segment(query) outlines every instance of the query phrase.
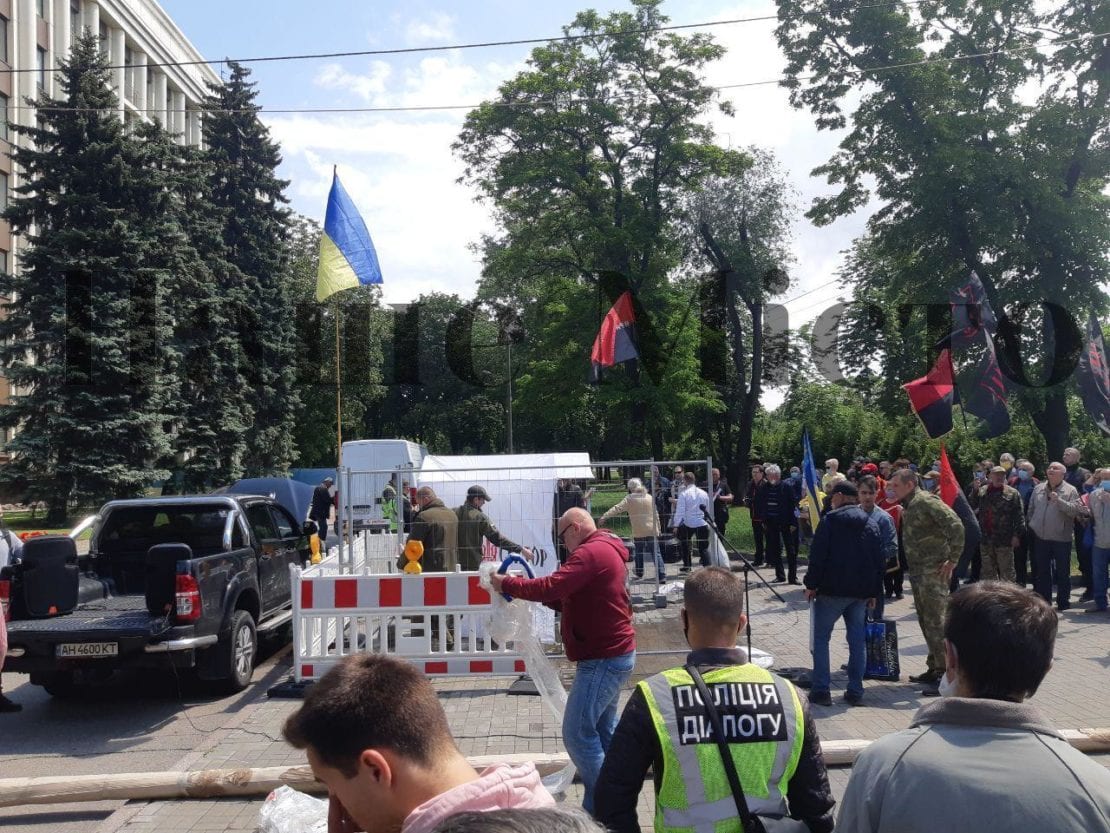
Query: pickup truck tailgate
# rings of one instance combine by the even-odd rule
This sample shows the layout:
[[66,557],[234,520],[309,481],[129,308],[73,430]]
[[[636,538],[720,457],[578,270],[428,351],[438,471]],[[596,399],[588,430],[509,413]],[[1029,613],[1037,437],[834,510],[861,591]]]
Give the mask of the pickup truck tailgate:
[[79,608],[71,613],[53,618],[8,622],[8,640],[11,647],[24,649],[27,659],[54,657],[58,645],[80,643],[116,643],[119,655],[142,651],[150,641],[155,622],[147,611],[144,596],[124,596],[113,598]]

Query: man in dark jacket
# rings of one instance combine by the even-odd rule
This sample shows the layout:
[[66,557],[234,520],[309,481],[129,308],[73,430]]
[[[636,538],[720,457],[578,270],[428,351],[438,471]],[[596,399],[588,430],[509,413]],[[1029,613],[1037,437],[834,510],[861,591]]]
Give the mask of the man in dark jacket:
[[628,552],[621,539],[605,531],[598,531],[591,516],[583,509],[571,508],[558,521],[557,534],[570,553],[567,562],[549,576],[532,579],[494,574],[490,577],[494,589],[518,598],[542,603],[561,612],[561,634],[568,659],[577,663],[576,674],[568,698],[563,721],[564,745],[583,782],[585,790],[583,806],[589,813],[594,811],[595,785],[617,722],[617,706],[621,690],[635,666],[635,640],[630,599],[626,587]]
[[333,497],[331,491],[333,483],[333,478],[329,476],[324,478],[322,482],[314,488],[310,504],[309,519],[316,523],[322,543],[327,539],[329,520],[333,504]]
[[[712,829],[717,822],[732,821],[737,830],[735,809],[714,736],[699,729],[692,738],[688,727],[708,725],[685,665],[696,667],[710,689],[721,693],[718,711],[751,810],[763,814],[788,815],[805,823],[813,833],[827,833],[833,829],[832,798],[816,726],[803,700],[789,682],[750,663],[746,652],[735,645],[746,624],[742,580],[724,568],[711,567],[695,572],[684,585],[683,625],[691,650],[683,667],[672,668],[639,683],[628,700],[607,755],[597,784],[595,817],[613,833],[640,833],[636,804],[650,766],[656,793],[656,830],[669,828]],[[797,761],[792,773],[787,777],[787,760]],[[696,749],[681,757],[670,750]]]
[[559,519],[571,508],[586,509],[586,500],[581,488],[570,479],[560,479],[557,484],[557,491],[554,498],[553,507],[553,523],[555,527],[557,556],[560,564],[566,563],[569,551],[557,537],[557,528]]
[[724,537],[730,514],[730,508],[733,502],[733,494],[726,480],[721,477],[719,468],[712,468],[712,491],[714,524],[720,534]]
[[781,480],[781,470],[779,466],[771,464],[764,467],[766,486],[756,493],[753,515],[762,519],[766,534],[767,563],[776,570],[776,580],[780,582],[788,581],[781,554],[785,546],[790,584],[801,584],[797,579],[797,514],[798,495],[792,483]]
[[858,492],[855,485],[843,481],[835,484],[830,499],[831,510],[821,520],[810,548],[809,567],[805,578],[806,598],[812,601],[814,667],[809,702],[826,706],[832,705],[830,689],[829,643],[836,620],[844,618],[849,648],[848,685],[843,699],[852,706],[860,704],[863,698],[863,679],[866,663],[866,611],[884,591],[882,583],[884,559],[878,531],[867,513],[858,507]]
[[[417,510],[407,541],[422,541],[424,548],[424,553],[420,561],[423,572],[454,572],[458,561],[457,551],[458,529],[458,521],[455,512],[444,505],[431,487],[423,486],[418,489],[416,495]],[[403,557],[400,565],[404,567]]]
[[532,557],[532,552],[502,535],[483,510],[484,505],[492,499],[481,485],[475,485],[468,488],[466,502],[455,510],[458,521],[458,562],[464,571],[477,571],[482,558],[482,540],[487,540],[496,547],[513,553],[522,554],[530,561]]

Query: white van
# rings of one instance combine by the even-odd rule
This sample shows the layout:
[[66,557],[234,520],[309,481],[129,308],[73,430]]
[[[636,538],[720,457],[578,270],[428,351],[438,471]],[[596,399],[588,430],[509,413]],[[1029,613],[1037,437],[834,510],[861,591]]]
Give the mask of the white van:
[[[358,531],[367,527],[370,521],[382,521],[381,494],[387,484],[396,486],[396,472],[400,472],[401,478],[412,486],[416,486],[416,476],[428,451],[423,445],[400,439],[374,439],[344,442],[342,449],[342,465],[351,471],[351,497],[353,530]],[[346,486],[346,482],[339,482],[340,500],[347,499],[341,492]]]

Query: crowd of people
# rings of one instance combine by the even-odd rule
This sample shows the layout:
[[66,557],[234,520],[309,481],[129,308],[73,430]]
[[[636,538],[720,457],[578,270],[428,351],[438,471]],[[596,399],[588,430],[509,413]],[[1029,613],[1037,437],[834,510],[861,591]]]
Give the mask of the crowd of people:
[[[477,774],[458,752],[430,683],[402,661],[374,655],[349,658],[317,685],[284,730],[330,790],[332,833],[388,828],[406,832],[455,830],[639,831],[637,806],[647,773],[653,774],[656,830],[747,831],[754,815],[769,829],[807,831],[994,831],[1026,827],[1067,831],[1110,830],[1110,773],[1071,747],[1038,709],[1026,702],[1050,671],[1060,612],[1071,607],[1071,551],[1078,551],[1085,600],[1096,614],[1105,611],[1110,524],[1110,468],[1084,469],[1074,448],[1039,477],[1032,463],[1006,455],[979,463],[963,488],[942,488],[940,461],[925,469],[909,462],[856,460],[843,474],[836,460],[827,461],[817,498],[823,510],[809,537],[808,567],[800,574],[797,554],[808,509],[798,467],[785,476],[777,463],[756,465],[742,503],[748,507],[757,544],[754,561],[775,567],[777,581],[802,584],[811,603],[813,668],[807,697],[792,682],[754,665],[736,643],[746,626],[742,580],[728,569],[708,565],[704,540],[727,523],[732,494],[717,471],[705,490],[692,472],[676,471],[677,486],[654,471],[655,495],[638,478],[628,481],[628,495],[595,521],[581,495],[562,487],[566,505],[554,528],[563,563],[548,577],[492,576],[493,590],[557,609],[567,658],[577,666],[561,726],[565,747],[583,783],[583,815],[556,808],[533,766],[503,764]],[[876,741],[858,759],[837,814],[811,708],[832,705],[829,641],[836,621],[845,621],[849,651],[844,703],[863,703],[866,621],[882,618],[885,604],[902,597],[907,576],[927,651],[924,670],[909,678],[937,700],[922,706],[908,728]],[[621,539],[599,527],[625,513],[632,527],[634,574],[642,575],[649,557],[664,572],[656,542],[667,528],[683,546],[685,663],[638,682],[622,711],[618,701],[636,666],[636,640],[628,582],[629,553]],[[432,492],[418,496],[413,533],[425,512],[441,508]],[[939,803],[956,769],[976,776],[960,779],[959,798]],[[703,569],[692,570],[693,553],[699,553]]]
[[[355,655],[344,660],[313,687],[283,727],[286,740],[305,752],[314,775],[329,789],[328,833],[387,830],[415,833],[489,831],[556,833],[563,831],[638,833],[637,804],[649,770],[652,774],[656,831],[774,831],[876,833],[977,833],[1029,829],[1076,833],[1110,829],[1110,772],[1071,746],[1036,707],[1026,702],[1050,672],[1058,621],[1047,601],[1012,582],[985,580],[950,596],[943,616],[944,698],[920,708],[907,729],[882,737],[860,753],[836,814],[817,725],[792,683],[749,662],[737,641],[746,624],[742,580],[728,569],[711,567],[694,572],[685,585],[682,622],[691,651],[683,664],[638,682],[618,721],[615,695],[631,673],[634,637],[581,632],[575,650],[579,667],[566,718],[581,731],[565,745],[585,785],[584,813],[556,806],[533,763],[500,763],[477,773],[458,749],[431,681],[405,660],[383,655]],[[597,589],[591,581],[567,583],[506,578],[499,589],[561,603],[576,627],[625,619],[619,604],[602,613],[591,609],[605,594],[619,594],[619,580]],[[563,518],[570,557],[615,573],[624,560],[578,508]],[[602,653],[622,661],[592,665]],[[858,526],[858,512],[850,511],[848,528]],[[833,495],[845,495],[846,483],[833,486]]]

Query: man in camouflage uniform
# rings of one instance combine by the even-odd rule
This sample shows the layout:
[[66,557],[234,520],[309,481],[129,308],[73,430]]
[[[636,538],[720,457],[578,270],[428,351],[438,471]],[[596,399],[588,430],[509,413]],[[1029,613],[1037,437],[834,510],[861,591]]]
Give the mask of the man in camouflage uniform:
[[949,594],[949,581],[964,546],[964,528],[959,516],[939,498],[917,487],[917,475],[909,470],[899,470],[891,480],[897,498],[903,506],[898,539],[904,553],[913,592],[915,608],[928,649],[926,673],[908,678],[913,682],[925,683],[929,687],[922,693],[935,696],[937,686],[945,671],[946,657],[943,630],[945,605]]
[[1016,581],[1014,551],[1019,545],[1026,528],[1022,498],[1019,492],[1006,484],[1007,471],[1003,466],[996,466],[990,471],[988,484],[979,487],[973,495],[973,503],[977,511],[982,535],[980,546],[983,558],[983,579],[999,579],[1012,582]]

